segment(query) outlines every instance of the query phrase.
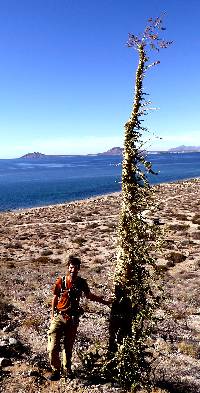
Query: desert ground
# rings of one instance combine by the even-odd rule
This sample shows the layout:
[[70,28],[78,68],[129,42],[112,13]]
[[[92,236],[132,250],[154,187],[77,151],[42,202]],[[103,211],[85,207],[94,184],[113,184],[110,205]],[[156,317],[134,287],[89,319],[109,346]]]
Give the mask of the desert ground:
[[[47,378],[50,372],[46,349],[47,333],[50,317],[51,290],[57,276],[65,274],[67,256],[72,253],[77,255],[82,259],[81,276],[86,278],[92,291],[109,299],[113,292],[113,279],[116,257],[117,224],[120,210],[120,194],[117,193],[81,201],[52,206],[0,213],[0,255],[1,265],[0,290],[1,294],[0,303],[1,318],[0,323],[0,392],[22,392],[65,392],[92,393],[96,392],[113,393],[124,391],[117,385],[92,379],[84,369],[83,363],[88,364],[91,359],[91,353],[96,353],[96,349],[104,351],[108,336],[109,307],[82,299],[84,314],[81,318],[73,355],[73,365],[76,378],[72,380],[61,380],[57,382],[49,382]],[[157,262],[162,275],[164,291],[164,300],[158,313],[159,320],[153,336],[154,348],[154,372],[157,386],[152,392],[157,393],[178,392],[187,393],[191,392],[196,393],[200,392],[200,300],[199,292],[200,284],[200,180],[194,179],[181,182],[160,185],[155,187],[157,208],[150,220],[156,218],[164,235],[163,248],[157,254]]]

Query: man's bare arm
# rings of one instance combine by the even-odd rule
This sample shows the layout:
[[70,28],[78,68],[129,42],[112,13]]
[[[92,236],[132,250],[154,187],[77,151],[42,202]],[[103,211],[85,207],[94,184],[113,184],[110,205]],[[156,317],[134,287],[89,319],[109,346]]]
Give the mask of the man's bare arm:
[[100,296],[93,294],[95,293],[90,292],[86,295],[87,299],[88,299],[92,301],[96,301],[97,302],[105,305],[109,305],[111,304],[111,300],[106,300],[102,297],[104,296]]

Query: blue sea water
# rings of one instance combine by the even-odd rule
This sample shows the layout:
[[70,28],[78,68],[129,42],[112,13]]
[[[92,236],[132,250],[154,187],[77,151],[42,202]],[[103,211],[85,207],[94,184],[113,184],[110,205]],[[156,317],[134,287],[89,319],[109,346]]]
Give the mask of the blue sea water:
[[[121,188],[121,156],[47,156],[40,159],[0,159],[0,211],[19,209],[23,208],[40,206],[87,198],[93,196],[119,191]],[[148,159],[152,162],[154,170],[160,173],[155,176],[150,176],[150,183],[153,184],[192,178],[200,176],[200,153],[185,153],[181,154],[163,153],[158,154],[149,154]]]

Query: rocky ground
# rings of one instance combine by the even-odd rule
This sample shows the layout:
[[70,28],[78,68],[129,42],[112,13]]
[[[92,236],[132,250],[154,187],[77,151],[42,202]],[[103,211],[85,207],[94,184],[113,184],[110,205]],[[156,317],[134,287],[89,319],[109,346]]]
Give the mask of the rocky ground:
[[[1,370],[0,385],[0,392],[65,392],[92,393],[96,392],[113,393],[122,392],[120,387],[89,378],[84,371],[82,361],[89,363],[97,348],[102,350],[107,339],[109,307],[83,300],[85,312],[81,319],[73,357],[74,370],[76,375],[74,380],[61,380],[57,382],[48,382],[49,368],[46,347],[46,334],[49,323],[51,289],[56,277],[65,273],[67,255],[72,253],[80,256],[82,260],[81,275],[86,278],[92,290],[97,294],[102,294],[109,299],[113,290],[113,274],[115,261],[116,239],[116,228],[120,205],[120,194],[113,194],[83,201],[53,206],[4,213],[0,213],[0,258],[1,264],[0,295],[0,366]],[[156,197],[159,204],[155,217],[164,232],[164,243],[162,251],[157,255],[159,268],[164,273],[165,300],[159,313],[160,319],[154,338],[155,377],[158,381],[158,387],[153,393],[176,392],[200,392],[200,299],[199,295],[200,279],[200,180],[188,180],[188,181],[156,186]]]

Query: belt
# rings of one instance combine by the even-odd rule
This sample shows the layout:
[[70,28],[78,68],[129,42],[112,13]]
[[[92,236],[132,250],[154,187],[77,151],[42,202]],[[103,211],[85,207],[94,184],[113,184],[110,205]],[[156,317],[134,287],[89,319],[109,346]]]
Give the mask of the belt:
[[70,318],[70,315],[66,312],[68,311],[58,311],[57,310],[58,314],[63,315],[68,315]]
[[70,320],[73,318],[65,311],[59,311],[58,310],[57,315],[61,315],[65,320]]

